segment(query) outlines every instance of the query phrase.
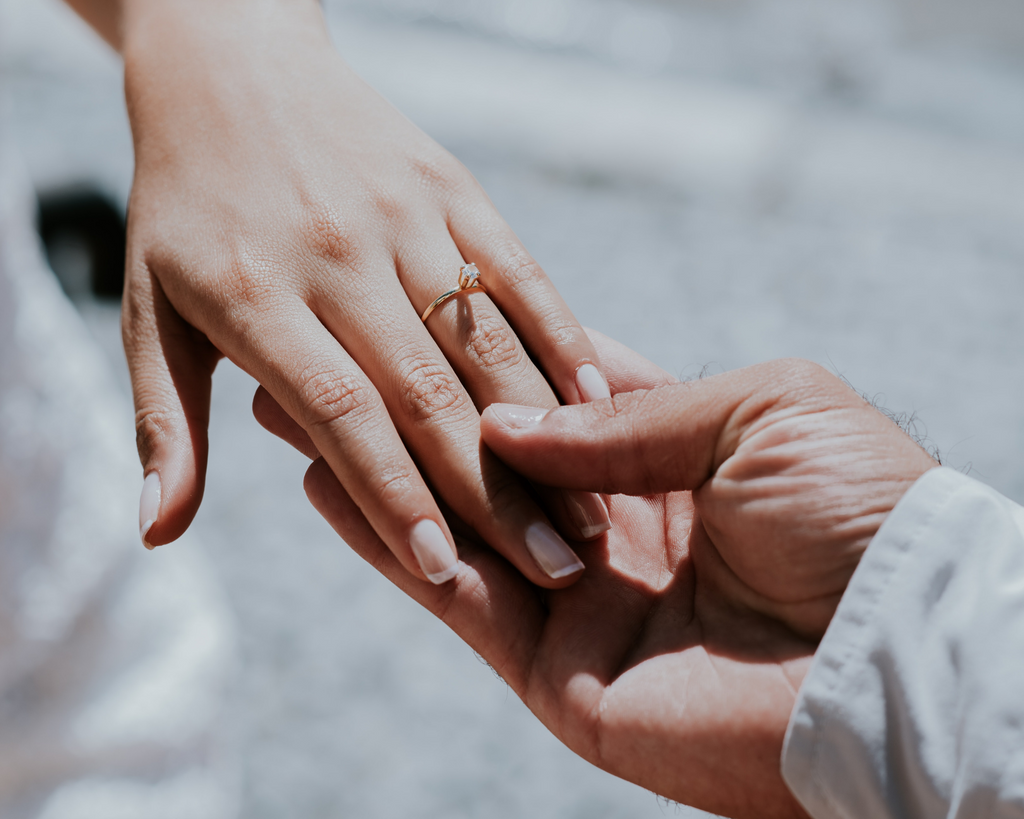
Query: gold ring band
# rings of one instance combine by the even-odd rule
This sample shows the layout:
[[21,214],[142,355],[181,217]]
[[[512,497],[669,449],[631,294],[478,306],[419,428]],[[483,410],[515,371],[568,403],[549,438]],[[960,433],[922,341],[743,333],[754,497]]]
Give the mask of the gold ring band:
[[459,284],[457,288],[444,293],[435,299],[424,311],[421,316],[421,321],[425,322],[434,310],[450,298],[464,292],[473,291],[487,292],[480,279],[480,273],[475,264],[470,263],[460,268],[459,279]]

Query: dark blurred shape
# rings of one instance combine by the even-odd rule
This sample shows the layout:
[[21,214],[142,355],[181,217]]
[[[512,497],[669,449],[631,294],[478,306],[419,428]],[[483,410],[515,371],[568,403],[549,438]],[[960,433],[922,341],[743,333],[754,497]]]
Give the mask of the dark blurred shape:
[[126,240],[124,215],[105,194],[90,187],[77,187],[39,194],[38,228],[50,265],[70,298],[96,297],[110,299],[119,299],[123,291]]

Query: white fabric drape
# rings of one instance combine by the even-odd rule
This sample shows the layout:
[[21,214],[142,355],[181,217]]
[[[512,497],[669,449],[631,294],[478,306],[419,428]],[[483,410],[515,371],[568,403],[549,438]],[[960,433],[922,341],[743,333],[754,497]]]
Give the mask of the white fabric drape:
[[234,777],[222,737],[223,706],[234,658],[231,621],[216,581],[201,551],[186,540],[150,554],[139,543],[136,519],[141,476],[133,445],[130,403],[116,388],[101,352],[44,265],[31,221],[33,199],[20,167],[0,133],[0,816],[10,819],[227,819],[235,812]]

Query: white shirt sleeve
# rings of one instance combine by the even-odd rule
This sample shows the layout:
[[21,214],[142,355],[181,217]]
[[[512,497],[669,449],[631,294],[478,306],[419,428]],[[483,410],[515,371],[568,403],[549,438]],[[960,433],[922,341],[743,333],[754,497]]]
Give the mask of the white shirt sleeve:
[[1024,817],[1024,509],[989,488],[950,469],[938,468],[923,475],[894,509],[869,546],[839,606],[803,684],[789,724],[782,757],[782,775],[793,793],[815,819],[874,819],[932,817],[964,819]]

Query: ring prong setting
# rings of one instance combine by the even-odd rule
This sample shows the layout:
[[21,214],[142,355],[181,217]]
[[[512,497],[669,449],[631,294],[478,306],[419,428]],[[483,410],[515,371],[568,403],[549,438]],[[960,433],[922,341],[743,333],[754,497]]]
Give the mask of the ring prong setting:
[[482,281],[480,272],[475,264],[469,263],[460,268],[457,288],[446,292],[435,299],[424,311],[420,317],[424,323],[435,309],[452,297],[466,291],[474,291],[487,292]]
[[480,279],[480,272],[474,262],[463,266],[460,270],[459,281],[460,289],[468,289],[480,286],[479,277]]

